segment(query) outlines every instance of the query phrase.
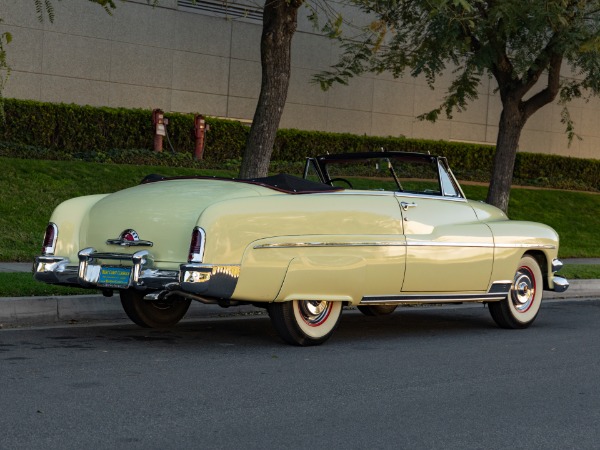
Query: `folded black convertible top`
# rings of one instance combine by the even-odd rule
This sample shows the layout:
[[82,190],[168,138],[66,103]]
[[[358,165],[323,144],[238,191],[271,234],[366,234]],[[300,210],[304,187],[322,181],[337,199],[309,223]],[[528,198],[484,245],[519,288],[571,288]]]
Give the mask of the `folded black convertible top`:
[[293,194],[299,194],[325,192],[330,192],[344,190],[340,187],[336,187],[325,184],[319,182],[315,182],[287,174],[281,173],[281,174],[265,177],[246,179],[231,179],[216,177],[189,176],[181,177],[167,177],[157,174],[152,174],[148,175],[142,180],[140,184],[144,184],[170,180],[185,179],[207,179],[222,180],[254,184]]
[[246,181],[275,188],[284,191],[294,193],[307,193],[325,191],[338,191],[344,189],[339,187],[335,187],[325,184],[319,182],[315,182],[287,174],[281,172],[280,174],[266,177],[249,179],[239,181]]

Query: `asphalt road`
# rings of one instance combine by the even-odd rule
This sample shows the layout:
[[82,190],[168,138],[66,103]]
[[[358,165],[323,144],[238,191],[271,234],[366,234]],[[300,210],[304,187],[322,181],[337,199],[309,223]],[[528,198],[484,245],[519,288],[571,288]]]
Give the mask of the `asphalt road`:
[[340,328],[329,342],[317,348],[296,348],[282,344],[275,335],[266,317],[216,318],[184,323],[170,331],[145,330],[125,323],[0,330],[0,449],[145,448],[307,449],[332,448],[366,449],[385,448],[433,449],[598,448],[600,444],[600,299],[546,302],[536,323],[527,330],[503,330],[496,328],[484,307],[404,308],[386,318],[366,318],[356,311],[345,311]]

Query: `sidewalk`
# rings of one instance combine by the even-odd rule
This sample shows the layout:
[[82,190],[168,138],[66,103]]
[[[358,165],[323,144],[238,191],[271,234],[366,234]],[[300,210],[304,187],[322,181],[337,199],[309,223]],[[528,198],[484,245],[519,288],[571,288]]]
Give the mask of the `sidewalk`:
[[[118,295],[107,298],[100,295],[79,295],[75,296],[13,297],[0,298],[0,329],[18,326],[33,325],[45,325],[69,322],[73,323],[103,320],[106,321],[129,320],[123,310]],[[231,316],[243,316],[262,315],[266,310],[246,305],[237,307],[223,308],[217,305],[207,305],[196,302],[192,302],[185,319],[226,317]]]
[[[72,321],[113,320],[128,319],[122,309],[118,295],[107,298],[100,295],[78,295],[74,296],[12,297],[0,298],[0,328],[38,324],[48,324]],[[205,305],[193,301],[185,318],[202,318],[246,315],[261,315],[265,314],[263,309],[250,306],[223,308],[216,305]],[[556,299],[600,298],[600,280],[570,280],[570,287],[565,293],[559,293],[544,291],[544,300]],[[0,272],[31,272],[31,263],[0,263]],[[600,264],[600,259],[562,260],[566,264]]]
[[32,272],[33,261],[31,262],[22,263],[6,262],[0,262],[0,273],[5,273],[28,272]]

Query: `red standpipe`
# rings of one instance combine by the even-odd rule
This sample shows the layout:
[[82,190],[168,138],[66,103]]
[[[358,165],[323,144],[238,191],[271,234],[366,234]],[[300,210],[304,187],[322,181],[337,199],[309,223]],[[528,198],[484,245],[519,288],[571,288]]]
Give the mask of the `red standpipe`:
[[203,156],[206,139],[206,134],[209,129],[209,127],[203,115],[196,114],[194,118],[194,133],[195,139],[194,160],[202,160]]
[[159,109],[154,109],[152,112],[152,122],[154,133],[154,137],[153,150],[156,152],[162,152],[163,148],[163,139],[166,134],[165,121],[164,116],[164,112]]

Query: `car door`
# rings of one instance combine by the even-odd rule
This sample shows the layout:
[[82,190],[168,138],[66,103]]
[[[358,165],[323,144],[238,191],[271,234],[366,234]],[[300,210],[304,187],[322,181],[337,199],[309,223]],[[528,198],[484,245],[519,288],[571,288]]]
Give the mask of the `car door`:
[[449,292],[486,291],[489,285],[493,264],[494,247],[492,234],[488,226],[479,221],[474,211],[444,166],[439,162],[439,179],[432,183],[433,188],[410,192],[398,192],[396,196],[403,216],[404,233],[406,238],[407,252],[405,277],[402,292]]
[[413,196],[404,196],[400,194],[396,197],[401,207],[407,248],[406,269],[402,292],[444,292],[487,291],[493,266],[493,239],[490,229],[484,224],[480,223],[470,205],[465,201],[461,201]]

